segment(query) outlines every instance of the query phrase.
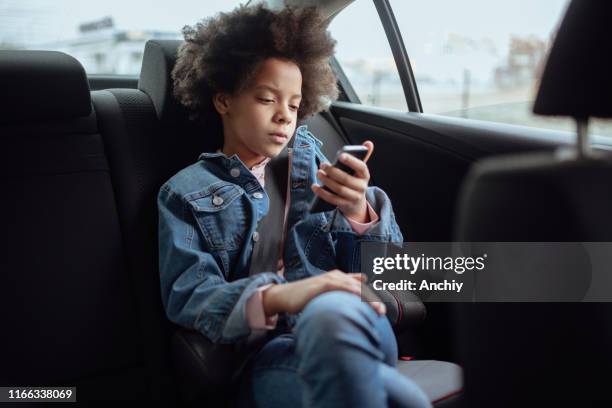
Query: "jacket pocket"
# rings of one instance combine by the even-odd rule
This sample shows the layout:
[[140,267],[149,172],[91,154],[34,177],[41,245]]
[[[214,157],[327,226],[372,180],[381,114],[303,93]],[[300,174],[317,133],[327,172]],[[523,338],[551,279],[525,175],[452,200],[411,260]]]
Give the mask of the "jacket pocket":
[[246,231],[247,213],[246,205],[241,198],[245,192],[242,188],[234,184],[226,182],[220,182],[212,185],[202,191],[188,195],[187,199],[196,220],[205,239],[212,249],[234,250],[240,247]]

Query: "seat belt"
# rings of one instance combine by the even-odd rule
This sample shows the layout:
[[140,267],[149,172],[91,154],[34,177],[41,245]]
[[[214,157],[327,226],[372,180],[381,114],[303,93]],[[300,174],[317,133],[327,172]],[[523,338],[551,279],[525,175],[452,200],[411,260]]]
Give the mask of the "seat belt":
[[265,217],[259,222],[256,228],[257,234],[257,239],[254,244],[253,252],[251,258],[251,263],[249,271],[249,275],[253,275],[261,272],[277,272],[277,263],[280,256],[280,246],[283,235],[284,212],[285,208],[288,177],[288,148],[286,145],[279,155],[275,157],[266,165],[265,178],[265,190],[269,198],[269,210]]

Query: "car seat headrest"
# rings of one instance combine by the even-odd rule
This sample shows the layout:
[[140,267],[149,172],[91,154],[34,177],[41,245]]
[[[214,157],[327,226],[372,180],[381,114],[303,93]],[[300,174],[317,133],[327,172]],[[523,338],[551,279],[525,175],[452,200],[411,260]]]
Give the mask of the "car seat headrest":
[[181,40],[150,40],[146,42],[138,88],[150,97],[154,106],[159,120],[165,122],[173,122],[180,118],[184,120],[188,115],[187,109],[182,106],[173,96],[172,91],[173,85],[171,77],[171,73],[176,61],[178,48],[184,42]]
[[83,66],[74,58],[64,53],[55,51],[29,50],[0,50],[0,87],[2,91],[0,117],[0,124],[14,124],[63,120],[88,116],[92,110],[88,80]]
[[535,114],[548,115],[561,115],[581,119],[592,117],[608,118],[612,117],[612,77],[609,72],[609,56],[612,51],[612,38],[609,33],[609,22],[612,17],[612,4],[608,1],[600,0],[598,1],[573,1],[569,4],[564,18],[557,33],[542,75],[539,89],[533,109]]

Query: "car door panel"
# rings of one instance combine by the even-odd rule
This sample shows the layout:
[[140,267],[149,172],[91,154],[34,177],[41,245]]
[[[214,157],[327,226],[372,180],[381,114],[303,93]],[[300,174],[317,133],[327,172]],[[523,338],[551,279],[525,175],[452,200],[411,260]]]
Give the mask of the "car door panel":
[[394,211],[405,241],[433,241],[450,239],[448,225],[452,220],[452,198],[457,194],[456,190],[464,174],[471,163],[470,159],[433,144],[425,142],[406,134],[346,118],[341,118],[340,123],[347,133],[352,143],[359,144],[366,140],[370,140],[374,143],[375,149],[369,164],[372,181],[386,192],[394,204]]
[[[413,241],[451,241],[453,232],[455,206],[462,181],[472,163],[485,157],[534,151],[551,151],[557,148],[571,146],[576,138],[572,133],[419,113],[410,113],[345,102],[335,102],[331,108],[332,114],[351,144],[359,144],[366,140],[372,140],[376,148],[369,164],[372,180],[387,192],[392,200],[399,224],[406,239]],[[604,137],[594,137],[595,147],[604,150],[612,150],[612,140]]]
[[[393,203],[397,220],[406,241],[420,242],[449,241],[453,239],[457,200],[461,185],[470,167],[475,161],[490,156],[533,151],[547,151],[572,144],[573,136],[569,133],[417,113],[408,113],[344,102],[336,102],[330,107],[333,117],[340,127],[349,143],[358,144],[370,139],[375,145],[375,150],[369,162],[372,183],[384,189]],[[401,335],[398,339],[400,353],[408,353],[421,358],[432,358],[457,361],[453,344],[452,305],[445,303],[427,303],[428,317],[421,328],[415,332]],[[609,140],[598,138],[598,147],[608,150],[612,147]]]

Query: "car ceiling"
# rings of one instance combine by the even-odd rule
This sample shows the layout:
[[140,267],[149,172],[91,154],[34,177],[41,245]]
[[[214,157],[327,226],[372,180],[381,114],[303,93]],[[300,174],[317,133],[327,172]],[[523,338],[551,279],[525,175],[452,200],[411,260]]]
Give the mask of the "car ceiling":
[[348,5],[355,0],[250,0],[247,4],[253,4],[262,3],[267,5],[272,9],[279,9],[284,7],[287,5],[301,7],[316,6],[325,17],[327,19],[333,18],[334,16]]

